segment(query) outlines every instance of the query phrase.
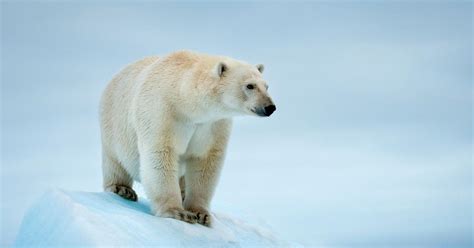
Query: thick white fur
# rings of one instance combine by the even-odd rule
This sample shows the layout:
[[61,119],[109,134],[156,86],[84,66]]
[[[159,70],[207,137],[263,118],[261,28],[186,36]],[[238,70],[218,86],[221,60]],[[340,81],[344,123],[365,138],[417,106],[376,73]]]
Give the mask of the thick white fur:
[[[209,225],[209,205],[215,189],[223,162],[232,124],[231,117],[238,115],[254,115],[255,109],[273,103],[267,92],[266,82],[262,78],[263,65],[255,66],[226,57],[212,56],[186,51],[180,51],[161,58],[155,57],[148,57],[129,65],[116,75],[104,91],[100,108],[103,154],[103,169],[104,189],[118,193],[127,198],[134,200],[132,186],[134,180],[142,183],[146,193],[151,202],[153,211],[156,215]],[[179,180],[182,175],[181,185],[185,194],[183,203]],[[257,88],[250,91],[245,86],[250,83]]]

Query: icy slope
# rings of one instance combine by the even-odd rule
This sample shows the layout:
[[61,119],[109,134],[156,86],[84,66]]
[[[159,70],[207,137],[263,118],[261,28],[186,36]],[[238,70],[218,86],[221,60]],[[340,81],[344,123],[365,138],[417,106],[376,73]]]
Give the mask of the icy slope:
[[189,224],[171,219],[156,217],[150,214],[149,203],[142,199],[137,202],[131,202],[123,199],[111,193],[99,193],[71,192],[56,190],[47,193],[30,209],[24,218],[15,245],[19,246],[30,245],[52,245],[62,246],[69,245],[92,246],[130,246],[134,245],[169,246],[174,247],[185,246],[228,247],[237,246],[241,247],[252,246],[287,246],[287,243],[277,239],[266,229],[249,225],[243,221],[231,218],[221,214],[214,214],[213,228],[209,228],[196,224]]

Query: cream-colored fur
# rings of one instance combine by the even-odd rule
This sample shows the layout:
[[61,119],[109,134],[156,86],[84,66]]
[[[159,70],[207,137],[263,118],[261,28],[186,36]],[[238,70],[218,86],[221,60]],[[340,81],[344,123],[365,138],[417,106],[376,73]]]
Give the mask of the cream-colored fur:
[[161,58],[157,57],[145,58],[126,67],[114,77],[103,93],[100,109],[103,155],[103,180],[105,190],[114,192],[130,200],[136,200],[137,196],[132,188],[133,181],[141,182],[151,203],[153,212],[159,216],[175,218],[193,223],[197,222],[210,226],[209,204],[215,189],[223,162],[232,124],[231,117],[239,115],[269,115],[275,109],[264,108],[274,104],[268,95],[266,82],[261,77],[262,65],[255,66],[226,57],[206,55],[187,51],[180,51]]

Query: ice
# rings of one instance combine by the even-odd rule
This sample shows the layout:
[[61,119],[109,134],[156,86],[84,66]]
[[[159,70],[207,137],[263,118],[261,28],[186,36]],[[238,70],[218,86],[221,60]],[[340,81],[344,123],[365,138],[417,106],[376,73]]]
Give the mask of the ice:
[[[203,246],[210,247],[289,246],[290,244],[280,239],[267,228],[253,225],[246,221],[225,214],[213,213],[213,226],[209,228],[198,224],[190,224],[172,219],[157,217],[151,214],[148,201],[142,198],[137,202],[128,201],[112,193],[97,193],[51,190],[46,193],[29,210],[24,218],[14,246],[134,246],[155,246],[178,247]],[[291,244],[292,247],[297,244]]]

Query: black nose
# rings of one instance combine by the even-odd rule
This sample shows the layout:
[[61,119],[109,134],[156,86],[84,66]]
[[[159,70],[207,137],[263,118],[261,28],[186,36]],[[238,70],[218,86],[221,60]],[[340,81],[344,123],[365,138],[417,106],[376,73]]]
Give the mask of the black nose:
[[276,109],[276,106],[274,105],[268,105],[270,106],[266,106],[264,109],[264,111],[266,116],[270,116]]

